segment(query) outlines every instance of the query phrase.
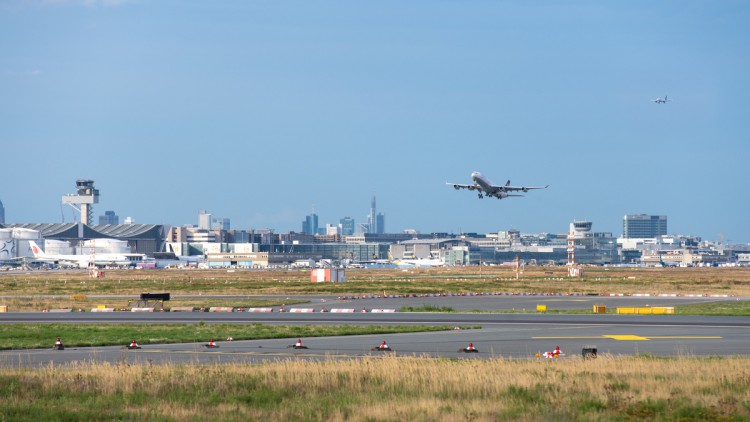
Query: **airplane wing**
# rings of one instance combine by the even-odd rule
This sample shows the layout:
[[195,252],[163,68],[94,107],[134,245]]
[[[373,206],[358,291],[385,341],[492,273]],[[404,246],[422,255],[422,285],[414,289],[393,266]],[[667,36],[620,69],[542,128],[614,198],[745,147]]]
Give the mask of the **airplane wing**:
[[549,185],[543,186],[514,186],[506,185],[501,187],[504,191],[509,192],[519,191],[526,192],[530,190],[539,189],[545,189],[549,187]]
[[452,186],[457,190],[461,189],[476,190],[478,186],[474,185],[470,185],[454,183],[446,182],[447,185],[451,185]]

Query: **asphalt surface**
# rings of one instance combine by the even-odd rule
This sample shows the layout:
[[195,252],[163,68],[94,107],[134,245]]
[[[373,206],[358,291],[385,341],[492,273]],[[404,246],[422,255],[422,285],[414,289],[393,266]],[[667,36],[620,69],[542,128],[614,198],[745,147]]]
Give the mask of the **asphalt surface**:
[[[0,323],[240,323],[295,324],[414,325],[482,326],[482,329],[464,329],[441,332],[311,338],[302,340],[307,349],[289,349],[298,339],[285,339],[219,342],[219,348],[207,349],[203,343],[147,345],[138,350],[127,350],[124,345],[132,339],[124,339],[122,346],[79,348],[0,351],[0,366],[17,366],[30,367],[88,362],[105,362],[202,364],[240,362],[247,363],[285,359],[332,359],[375,356],[391,353],[400,356],[422,356],[467,359],[508,358],[519,359],[532,358],[559,345],[567,359],[578,358],[584,347],[596,347],[599,354],[632,355],[645,353],[663,356],[746,355],[750,349],[750,317],[663,316],[594,314],[585,315],[452,313],[284,313],[209,313],[203,312],[139,313],[124,312],[104,313],[0,313]],[[330,297],[306,297],[312,302],[295,307],[329,308],[399,308],[403,306],[447,306],[457,309],[535,309],[537,304],[546,304],[549,309],[589,309],[594,303],[609,306],[672,306],[678,304],[736,299],[730,298],[575,297],[474,296],[468,297],[383,298],[338,300]],[[370,350],[385,340],[393,351],[383,352]],[[458,353],[471,342],[480,353]]]

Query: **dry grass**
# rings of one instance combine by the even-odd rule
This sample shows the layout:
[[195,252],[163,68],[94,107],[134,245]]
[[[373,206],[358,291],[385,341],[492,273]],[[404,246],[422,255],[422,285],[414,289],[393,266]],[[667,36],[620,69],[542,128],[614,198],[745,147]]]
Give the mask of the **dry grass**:
[[251,295],[300,294],[327,294],[338,295],[363,293],[376,294],[459,292],[503,291],[515,292],[604,293],[640,293],[727,294],[750,297],[750,268],[606,268],[596,267],[586,268],[586,279],[567,279],[565,267],[527,267],[520,279],[516,281],[513,269],[501,267],[449,267],[413,270],[384,269],[372,270],[367,269],[347,270],[348,283],[310,283],[308,271],[293,270],[237,270],[231,273],[221,270],[107,270],[105,279],[91,280],[84,271],[54,272],[37,271],[26,274],[15,272],[0,274],[0,291],[7,295],[64,295],[69,297],[76,294],[138,294],[142,292],[168,291],[174,294],[228,294]]
[[617,359],[603,356],[595,360],[525,361],[489,360],[438,360],[389,357],[360,360],[315,362],[296,360],[256,365],[196,366],[143,366],[99,364],[35,369],[0,369],[0,414],[12,419],[44,419],[49,415],[70,415],[70,419],[245,420],[414,420],[418,421],[453,420],[723,420],[749,420],[750,413],[750,358],[690,358],[654,359],[643,357]]

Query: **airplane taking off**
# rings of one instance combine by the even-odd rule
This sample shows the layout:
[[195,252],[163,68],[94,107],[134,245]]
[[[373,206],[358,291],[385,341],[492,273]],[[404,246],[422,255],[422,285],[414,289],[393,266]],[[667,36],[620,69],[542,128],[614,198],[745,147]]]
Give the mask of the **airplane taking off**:
[[144,261],[145,255],[136,253],[118,254],[107,253],[94,255],[94,260],[91,260],[89,255],[48,255],[33,241],[29,241],[30,247],[35,259],[39,261],[49,261],[58,264],[65,264],[82,268],[86,268],[91,265],[98,266],[134,266],[138,263]]
[[671,102],[672,100],[667,98],[669,97],[666,94],[664,98],[659,97],[651,101],[659,104],[663,104],[667,102]]
[[509,179],[505,185],[495,185],[488,179],[475,170],[471,175],[474,185],[469,185],[453,183],[448,183],[446,184],[451,185],[457,190],[462,189],[477,190],[479,199],[484,198],[485,195],[489,197],[494,197],[501,199],[508,197],[521,197],[525,195],[508,194],[510,192],[515,192],[519,191],[526,192],[533,189],[545,189],[550,185],[542,186],[533,186],[529,187],[523,186],[511,186]]

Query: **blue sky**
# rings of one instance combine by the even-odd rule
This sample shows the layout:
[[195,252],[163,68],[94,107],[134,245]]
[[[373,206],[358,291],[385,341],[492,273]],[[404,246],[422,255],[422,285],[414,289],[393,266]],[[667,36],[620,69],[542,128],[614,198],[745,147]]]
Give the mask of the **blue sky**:
[[[322,224],[350,216],[363,223],[374,193],[389,230],[488,232],[515,228],[525,232],[565,233],[571,220],[591,219],[594,229],[621,235],[623,214],[667,214],[670,232],[750,243],[748,176],[750,121],[750,3],[745,1],[631,2],[422,1],[391,2],[72,0],[0,0],[0,142],[4,176],[0,191],[8,222],[61,222],[60,196],[73,192],[76,178],[93,178],[102,195],[94,215],[110,209],[139,223],[196,224],[199,208],[232,220],[233,229],[270,228],[299,231],[313,204]],[[447,187],[445,181],[465,183],[476,169],[498,183],[552,186],[521,198],[480,200],[472,193]],[[675,100],[665,105],[649,101],[666,94]],[[74,218],[70,208],[63,210],[67,222]]]

